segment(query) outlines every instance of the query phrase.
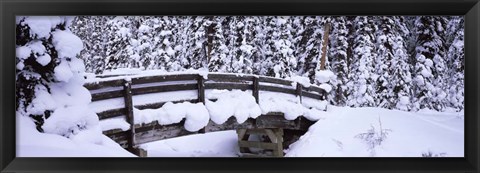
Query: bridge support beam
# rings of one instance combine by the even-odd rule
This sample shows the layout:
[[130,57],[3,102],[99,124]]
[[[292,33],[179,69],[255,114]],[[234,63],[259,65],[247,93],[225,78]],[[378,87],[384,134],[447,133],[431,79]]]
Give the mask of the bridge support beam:
[[139,157],[147,157],[147,151],[141,148],[137,147],[132,147],[134,148],[126,149],[131,153],[137,155]]
[[[241,154],[246,157],[251,156],[256,157],[263,156],[267,156],[269,155],[255,154],[253,151],[256,149],[260,149],[264,151],[272,151],[271,156],[276,157],[283,157],[283,129],[279,128],[274,128],[270,129],[237,129],[238,141],[239,149]],[[260,140],[250,140],[250,135],[258,135],[261,137]],[[261,138],[264,137],[264,139]]]

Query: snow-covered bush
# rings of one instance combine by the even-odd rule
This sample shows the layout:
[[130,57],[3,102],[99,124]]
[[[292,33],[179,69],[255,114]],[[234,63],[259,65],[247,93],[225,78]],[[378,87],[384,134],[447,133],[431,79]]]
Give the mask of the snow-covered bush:
[[[17,64],[16,77],[16,103],[18,116],[28,116],[33,118],[39,131],[47,133],[51,133],[96,143],[101,141],[101,132],[98,126],[98,118],[94,112],[90,111],[87,107],[91,100],[91,96],[88,90],[83,87],[85,68],[82,60],[76,57],[83,48],[83,44],[80,38],[73,34],[68,28],[73,18],[72,17],[40,16],[31,16],[27,17],[17,17],[17,23],[16,60]],[[92,133],[92,135],[80,134],[83,132],[88,133]]]
[[375,147],[381,145],[383,141],[385,141],[387,137],[387,135],[393,130],[389,129],[384,129],[382,126],[382,124],[380,118],[379,119],[379,126],[377,129],[375,126],[371,125],[371,127],[367,132],[361,133],[355,136],[355,137],[360,139],[364,141],[368,146],[368,150],[370,151],[372,156],[376,155],[375,154]]
[[436,153],[429,150],[430,151],[424,152],[421,154],[423,158],[424,157],[445,157],[446,155],[447,154],[443,152],[441,153]]

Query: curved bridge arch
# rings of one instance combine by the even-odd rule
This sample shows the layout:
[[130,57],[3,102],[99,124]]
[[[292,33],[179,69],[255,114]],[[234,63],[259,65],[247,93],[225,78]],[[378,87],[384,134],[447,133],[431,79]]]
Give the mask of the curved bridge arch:
[[[289,139],[289,134],[293,134],[299,132],[305,132],[313,122],[306,119],[301,116],[294,120],[286,120],[281,112],[270,112],[255,119],[250,118],[240,124],[236,120],[234,116],[230,117],[224,124],[217,124],[211,121],[202,129],[196,132],[192,132],[185,130],[184,125],[185,119],[178,123],[166,125],[160,125],[156,121],[146,124],[134,124],[133,108],[142,109],[154,109],[162,107],[166,102],[160,102],[136,105],[132,100],[132,96],[155,93],[178,91],[196,90],[198,97],[194,99],[182,100],[174,100],[168,102],[178,103],[187,101],[192,103],[205,102],[205,90],[211,89],[244,90],[251,90],[258,104],[259,103],[260,91],[274,92],[294,95],[300,98],[300,102],[304,97],[321,100],[325,100],[326,95],[326,91],[314,85],[307,87],[293,81],[269,77],[240,74],[209,73],[207,77],[197,74],[174,74],[150,76],[110,76],[97,82],[91,83],[86,83],[85,86],[90,92],[92,96],[92,102],[116,98],[123,98],[125,102],[125,107],[96,112],[100,120],[124,116],[130,125],[130,129],[125,131],[120,129],[115,129],[104,131],[103,133],[118,143],[123,147],[132,150],[138,145],[159,140],[188,135],[227,130],[244,129],[285,129],[285,138]],[[292,141],[285,140],[283,143]]]

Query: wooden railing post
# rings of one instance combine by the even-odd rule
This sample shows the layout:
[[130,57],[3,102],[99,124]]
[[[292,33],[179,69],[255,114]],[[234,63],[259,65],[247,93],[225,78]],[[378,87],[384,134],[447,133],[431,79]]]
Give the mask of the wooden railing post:
[[[197,78],[198,90],[198,102],[202,102],[205,106],[205,81],[202,75],[199,74]],[[197,132],[202,133],[206,133],[206,128],[208,127],[205,127],[201,129]]]
[[127,78],[124,82],[124,100],[126,113],[126,118],[128,123],[130,123],[130,132],[128,135],[128,140],[127,138],[128,144],[128,148],[130,151],[134,151],[135,143],[135,127],[133,111],[133,105],[131,87],[131,80],[127,80]]
[[252,93],[255,99],[257,104],[259,103],[259,78],[258,76],[254,76],[253,79],[253,88]]
[[205,103],[205,86],[204,81],[205,81],[203,77],[204,76],[199,75],[197,79],[198,89],[198,101],[203,103],[204,105]]
[[302,103],[302,90],[303,86],[299,83],[297,81],[296,90],[296,95],[299,96],[300,100],[300,103]]

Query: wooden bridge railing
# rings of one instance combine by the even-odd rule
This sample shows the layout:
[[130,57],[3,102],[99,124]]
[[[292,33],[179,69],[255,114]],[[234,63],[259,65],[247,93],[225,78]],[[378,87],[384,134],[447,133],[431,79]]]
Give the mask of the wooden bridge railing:
[[263,115],[255,119],[249,119],[245,122],[241,124],[237,123],[234,117],[229,118],[224,124],[220,125],[216,124],[211,121],[205,128],[197,132],[192,132],[186,131],[183,127],[184,119],[182,122],[168,125],[160,125],[157,121],[147,124],[134,124],[133,108],[142,109],[154,109],[162,107],[166,102],[159,102],[140,105],[135,105],[132,100],[132,96],[146,94],[176,91],[195,90],[199,93],[197,99],[183,100],[174,100],[173,103],[177,103],[187,101],[194,103],[202,102],[205,103],[205,90],[212,89],[227,89],[252,90],[252,94],[255,98],[257,103],[259,103],[259,91],[266,91],[297,95],[301,100],[305,97],[314,99],[325,100],[326,93],[323,89],[313,85],[305,87],[298,83],[295,86],[293,81],[269,77],[262,76],[230,74],[210,73],[207,80],[198,74],[183,74],[135,77],[125,77],[128,79],[117,79],[85,84],[85,87],[92,93],[92,102],[115,98],[124,98],[125,102],[125,107],[97,112],[100,120],[105,119],[122,116],[126,116],[127,123],[130,123],[130,130],[124,131],[120,129],[107,130],[103,133],[117,142],[125,148],[131,149],[137,145],[158,140],[191,134],[240,128],[280,128],[302,130],[308,129],[312,122],[300,117],[293,121],[283,120],[283,113],[278,112],[274,112]]

